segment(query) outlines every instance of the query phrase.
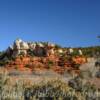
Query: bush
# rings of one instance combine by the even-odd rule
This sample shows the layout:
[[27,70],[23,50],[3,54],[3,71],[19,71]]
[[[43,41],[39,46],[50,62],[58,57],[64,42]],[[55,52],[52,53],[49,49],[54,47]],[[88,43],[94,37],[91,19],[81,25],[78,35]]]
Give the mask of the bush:
[[3,66],[9,63],[9,60],[1,60],[0,62],[0,66]]
[[48,68],[49,68],[54,65],[53,61],[49,60],[48,63]]
[[35,56],[33,50],[29,49],[28,51],[28,55],[32,56],[33,58]]
[[[32,84],[28,83],[28,82],[27,78],[26,81],[18,79],[16,80],[15,81],[8,77],[8,74],[4,71],[3,70],[0,74],[0,100],[97,100],[97,95],[94,96],[94,95],[96,91],[100,92],[99,90],[96,90],[96,88],[90,84],[89,83],[83,84],[81,80],[80,82],[80,79],[75,79],[75,82],[79,82],[79,85],[78,83],[77,86],[80,86],[80,89],[77,90],[77,89],[71,86],[68,86],[66,82],[59,79],[54,79],[44,80],[40,82],[35,84],[35,83],[32,82]],[[88,93],[92,93],[92,96],[88,94]],[[83,93],[87,92],[86,93],[86,94]],[[15,93],[16,95],[13,94]],[[81,82],[81,85],[80,83]],[[2,95],[3,94],[5,95]]]
[[30,68],[30,64],[26,64],[25,66],[26,68]]
[[59,99],[64,100],[65,100],[73,98],[74,100],[76,100],[74,99],[78,97],[75,95],[70,96],[70,92],[71,93],[75,91],[71,88],[65,83],[58,79],[56,80],[52,80],[38,84],[33,85],[32,87],[28,88],[25,89],[25,100],[31,100],[31,98],[35,97],[33,96],[38,97],[36,98],[40,100],[41,97],[41,100],[61,100]]

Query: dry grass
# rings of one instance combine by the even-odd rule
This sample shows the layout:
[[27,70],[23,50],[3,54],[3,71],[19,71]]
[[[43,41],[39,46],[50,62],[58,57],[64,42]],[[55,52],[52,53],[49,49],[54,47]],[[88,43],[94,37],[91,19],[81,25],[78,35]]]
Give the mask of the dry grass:
[[[91,93],[89,92],[94,93],[98,92],[98,90],[91,86],[89,83],[82,86],[83,91],[77,91],[71,87],[64,81],[61,79],[56,78],[55,80],[55,78],[51,79],[48,80],[44,78],[44,79],[37,83],[32,82],[27,79],[26,80],[20,79],[14,79],[11,77],[9,77],[6,70],[2,70],[1,72],[0,70],[0,100],[92,100],[93,98],[93,96],[89,97],[89,95],[84,93]],[[97,98],[93,100],[95,100],[98,98],[96,97],[94,98]]]

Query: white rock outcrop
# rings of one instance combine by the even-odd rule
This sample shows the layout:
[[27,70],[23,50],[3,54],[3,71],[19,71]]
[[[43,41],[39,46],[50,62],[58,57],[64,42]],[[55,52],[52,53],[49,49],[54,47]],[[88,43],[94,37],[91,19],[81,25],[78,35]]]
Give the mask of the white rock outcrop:
[[74,51],[71,47],[69,50],[70,53],[73,53]]
[[[21,54],[26,55],[30,52],[26,52],[29,50],[31,51],[31,53],[37,56],[45,56],[48,55],[46,56],[55,55],[57,53],[61,54],[65,53],[66,55],[66,51],[65,51],[62,49],[61,48],[57,49],[56,50],[56,45],[51,43],[47,43],[46,46],[44,43],[38,42],[24,42],[24,41],[20,39],[16,39],[18,40],[15,40],[12,46],[11,46],[6,50],[7,54],[11,55],[16,57],[17,56]],[[75,51],[74,50],[73,48],[69,48],[67,52],[70,54],[71,54]],[[79,55],[82,55],[83,54],[81,49],[78,50]]]
[[62,54],[64,52],[62,51],[64,50],[60,49],[59,48],[58,53]]
[[83,55],[83,53],[81,49],[78,50],[80,55]]
[[15,40],[15,41],[13,45],[13,49],[14,53],[13,51],[13,56],[16,56],[22,54],[26,55],[27,53],[28,48],[29,49],[28,43],[21,40],[22,39],[19,39]]

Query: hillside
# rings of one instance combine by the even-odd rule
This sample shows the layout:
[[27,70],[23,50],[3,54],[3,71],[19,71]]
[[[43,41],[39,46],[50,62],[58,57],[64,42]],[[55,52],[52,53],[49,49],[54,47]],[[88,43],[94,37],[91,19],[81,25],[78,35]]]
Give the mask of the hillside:
[[[86,58],[83,54],[82,50],[80,49],[75,50],[72,48],[63,48],[57,45],[46,42],[25,42],[20,39],[18,39],[14,41],[13,45],[8,47],[4,52],[0,54],[0,65],[3,66],[9,70],[14,70],[12,69],[23,71],[32,72],[36,70],[46,70],[50,69],[60,74],[62,74],[66,71],[74,71],[75,73],[79,73],[79,66],[84,63],[86,63]],[[77,54],[74,53],[77,51]]]
[[[7,100],[15,100],[19,98],[17,97],[12,97],[11,95],[16,92],[20,99],[18,100],[65,100],[69,99],[82,100],[93,100],[90,98],[95,98],[94,100],[98,99],[99,97],[100,96],[95,93],[100,93],[100,66],[98,63],[96,67],[96,63],[98,57],[99,58],[100,49],[99,45],[98,47],[78,48],[64,48],[58,45],[47,42],[26,42],[20,39],[16,39],[12,45],[8,47],[5,51],[1,52],[0,53],[0,91],[8,95]],[[39,92],[44,95],[43,96],[42,98],[41,95],[38,95],[37,92]],[[72,96],[68,96],[71,91]],[[5,96],[1,95],[1,98],[5,98]],[[91,96],[89,95],[92,91],[93,94]],[[73,96],[72,92],[76,92]],[[99,77],[96,76],[99,75]]]

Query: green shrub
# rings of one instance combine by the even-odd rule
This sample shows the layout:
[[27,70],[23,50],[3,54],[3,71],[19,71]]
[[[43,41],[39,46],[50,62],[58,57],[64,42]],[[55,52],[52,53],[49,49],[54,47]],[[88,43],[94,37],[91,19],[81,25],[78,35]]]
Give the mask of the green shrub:
[[30,64],[26,64],[25,66],[26,68],[30,68]]
[[32,56],[33,58],[35,56],[33,50],[29,49],[28,51],[28,55]]

